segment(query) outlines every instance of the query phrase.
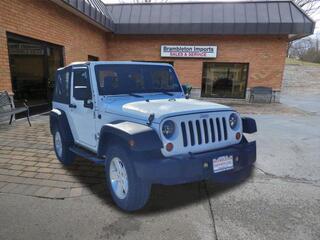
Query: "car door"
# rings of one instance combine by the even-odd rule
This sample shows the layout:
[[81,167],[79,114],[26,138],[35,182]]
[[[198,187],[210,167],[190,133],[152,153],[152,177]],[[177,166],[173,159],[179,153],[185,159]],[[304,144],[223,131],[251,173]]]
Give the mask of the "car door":
[[70,107],[70,114],[75,134],[74,138],[76,142],[88,148],[92,149],[96,149],[95,126],[94,107],[93,105],[92,90],[90,82],[89,70],[87,66],[76,66],[78,67],[73,67],[71,84],[72,88],[69,109]]

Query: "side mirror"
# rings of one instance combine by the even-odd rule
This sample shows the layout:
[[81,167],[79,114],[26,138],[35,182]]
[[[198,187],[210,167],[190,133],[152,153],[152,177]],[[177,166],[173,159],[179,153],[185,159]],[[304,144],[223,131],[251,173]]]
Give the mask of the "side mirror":
[[93,104],[92,99],[86,99],[88,100],[84,100],[84,107],[87,108],[93,109]]
[[188,90],[187,85],[182,85],[183,90],[184,94],[188,95],[186,94],[188,94]]
[[189,98],[191,93],[192,87],[189,85],[182,85],[183,90],[185,95],[186,95],[187,98]]
[[83,101],[87,100],[91,98],[91,93],[90,89],[86,86],[75,86],[74,88],[74,92],[73,94],[75,99],[79,100],[83,100]]

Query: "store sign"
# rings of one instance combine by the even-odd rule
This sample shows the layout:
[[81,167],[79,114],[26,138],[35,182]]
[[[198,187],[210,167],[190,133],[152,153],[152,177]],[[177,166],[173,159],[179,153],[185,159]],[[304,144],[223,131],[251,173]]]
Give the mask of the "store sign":
[[189,45],[191,46],[175,45],[162,45],[161,48],[161,57],[180,58],[216,58],[217,56],[217,46],[195,46]]

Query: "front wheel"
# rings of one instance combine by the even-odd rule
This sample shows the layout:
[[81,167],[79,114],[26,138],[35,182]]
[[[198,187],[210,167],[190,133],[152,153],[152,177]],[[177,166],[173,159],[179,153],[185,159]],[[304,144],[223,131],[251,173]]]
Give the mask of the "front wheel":
[[73,163],[75,156],[69,149],[70,144],[71,140],[66,138],[68,137],[60,131],[58,127],[57,126],[54,130],[53,138],[54,148],[56,155],[58,159],[62,164],[66,165],[70,165]]
[[133,160],[129,158],[128,150],[126,148],[119,146],[111,146],[108,150],[106,155],[107,157],[105,169],[107,183],[114,201],[120,208],[126,211],[134,211],[142,208],[146,203],[149,198],[151,188],[151,184],[145,182],[137,177],[134,169]]

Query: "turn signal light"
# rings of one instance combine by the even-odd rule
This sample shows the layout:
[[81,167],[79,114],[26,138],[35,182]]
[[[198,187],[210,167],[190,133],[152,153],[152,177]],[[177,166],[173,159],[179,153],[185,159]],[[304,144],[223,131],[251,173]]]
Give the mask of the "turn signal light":
[[167,145],[166,143],[166,149],[169,153],[170,152],[173,150],[174,145],[172,143],[168,143]]
[[241,138],[241,134],[242,133],[238,132],[236,134],[236,140],[239,140]]
[[135,144],[134,139],[133,141],[132,139],[128,141],[128,143],[130,147],[134,147]]

